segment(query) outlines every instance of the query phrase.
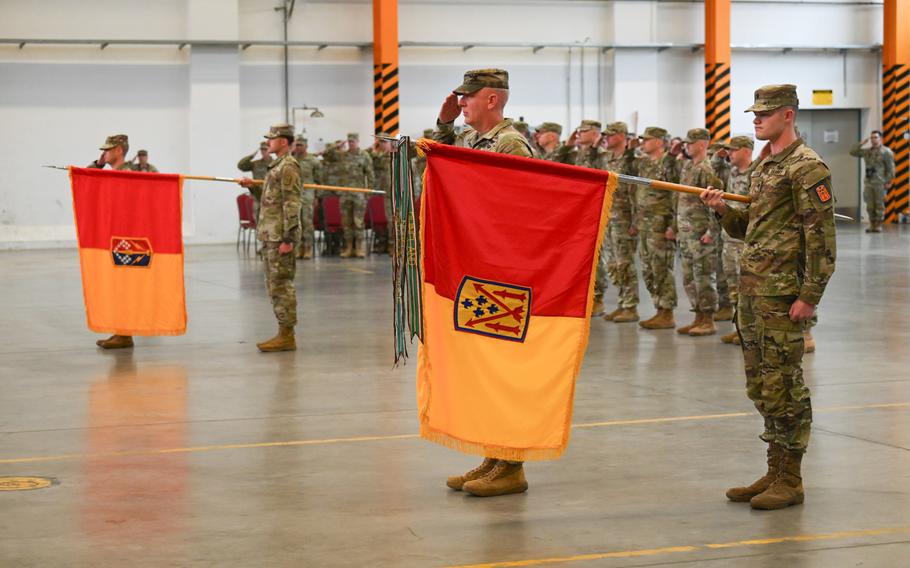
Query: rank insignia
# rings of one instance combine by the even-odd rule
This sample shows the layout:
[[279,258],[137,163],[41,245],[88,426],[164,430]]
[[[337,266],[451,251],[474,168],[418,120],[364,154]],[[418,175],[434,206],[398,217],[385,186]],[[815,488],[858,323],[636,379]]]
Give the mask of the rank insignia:
[[821,184],[816,187],[815,191],[818,197],[822,203],[827,203],[832,199],[831,195],[828,189],[825,184]]
[[465,276],[460,283],[454,305],[454,322],[456,330],[502,339],[520,342],[524,342],[529,323],[532,294],[531,288],[512,284],[507,284]]
[[145,238],[119,237],[113,237],[111,241],[111,250],[114,266],[142,267],[146,267],[150,266],[152,251],[149,240]]

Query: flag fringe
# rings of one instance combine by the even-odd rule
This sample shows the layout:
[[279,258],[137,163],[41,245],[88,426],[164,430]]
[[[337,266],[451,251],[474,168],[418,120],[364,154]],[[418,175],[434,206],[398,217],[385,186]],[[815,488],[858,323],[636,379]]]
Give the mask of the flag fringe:
[[489,445],[460,439],[434,429],[422,422],[420,428],[420,437],[429,441],[466,454],[509,461],[543,461],[559,459],[565,450],[565,444],[552,448],[515,448]]

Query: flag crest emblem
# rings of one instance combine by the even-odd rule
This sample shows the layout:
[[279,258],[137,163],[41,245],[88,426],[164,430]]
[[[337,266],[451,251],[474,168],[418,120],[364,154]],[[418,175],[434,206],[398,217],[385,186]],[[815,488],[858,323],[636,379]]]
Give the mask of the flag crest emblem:
[[145,238],[119,237],[112,237],[111,242],[111,250],[114,266],[145,267],[150,266],[152,254],[152,251],[149,239]]
[[455,330],[511,341],[524,342],[528,328],[531,310],[532,291],[530,287],[485,280],[465,275],[460,284],[456,295],[454,320]]

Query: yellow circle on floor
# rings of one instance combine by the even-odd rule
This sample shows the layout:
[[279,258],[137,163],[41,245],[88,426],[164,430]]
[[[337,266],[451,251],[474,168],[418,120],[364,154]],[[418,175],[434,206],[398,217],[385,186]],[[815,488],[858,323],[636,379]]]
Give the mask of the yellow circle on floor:
[[0,491],[16,491],[42,489],[51,486],[53,482],[51,479],[40,477],[0,477]]

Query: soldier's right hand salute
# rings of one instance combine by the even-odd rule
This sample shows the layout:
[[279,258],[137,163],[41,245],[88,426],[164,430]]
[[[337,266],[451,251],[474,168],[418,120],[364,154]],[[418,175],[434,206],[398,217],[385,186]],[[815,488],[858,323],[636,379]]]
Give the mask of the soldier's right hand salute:
[[458,103],[458,96],[454,93],[450,93],[444,101],[438,116],[439,122],[444,123],[452,123],[461,113],[461,109]]

